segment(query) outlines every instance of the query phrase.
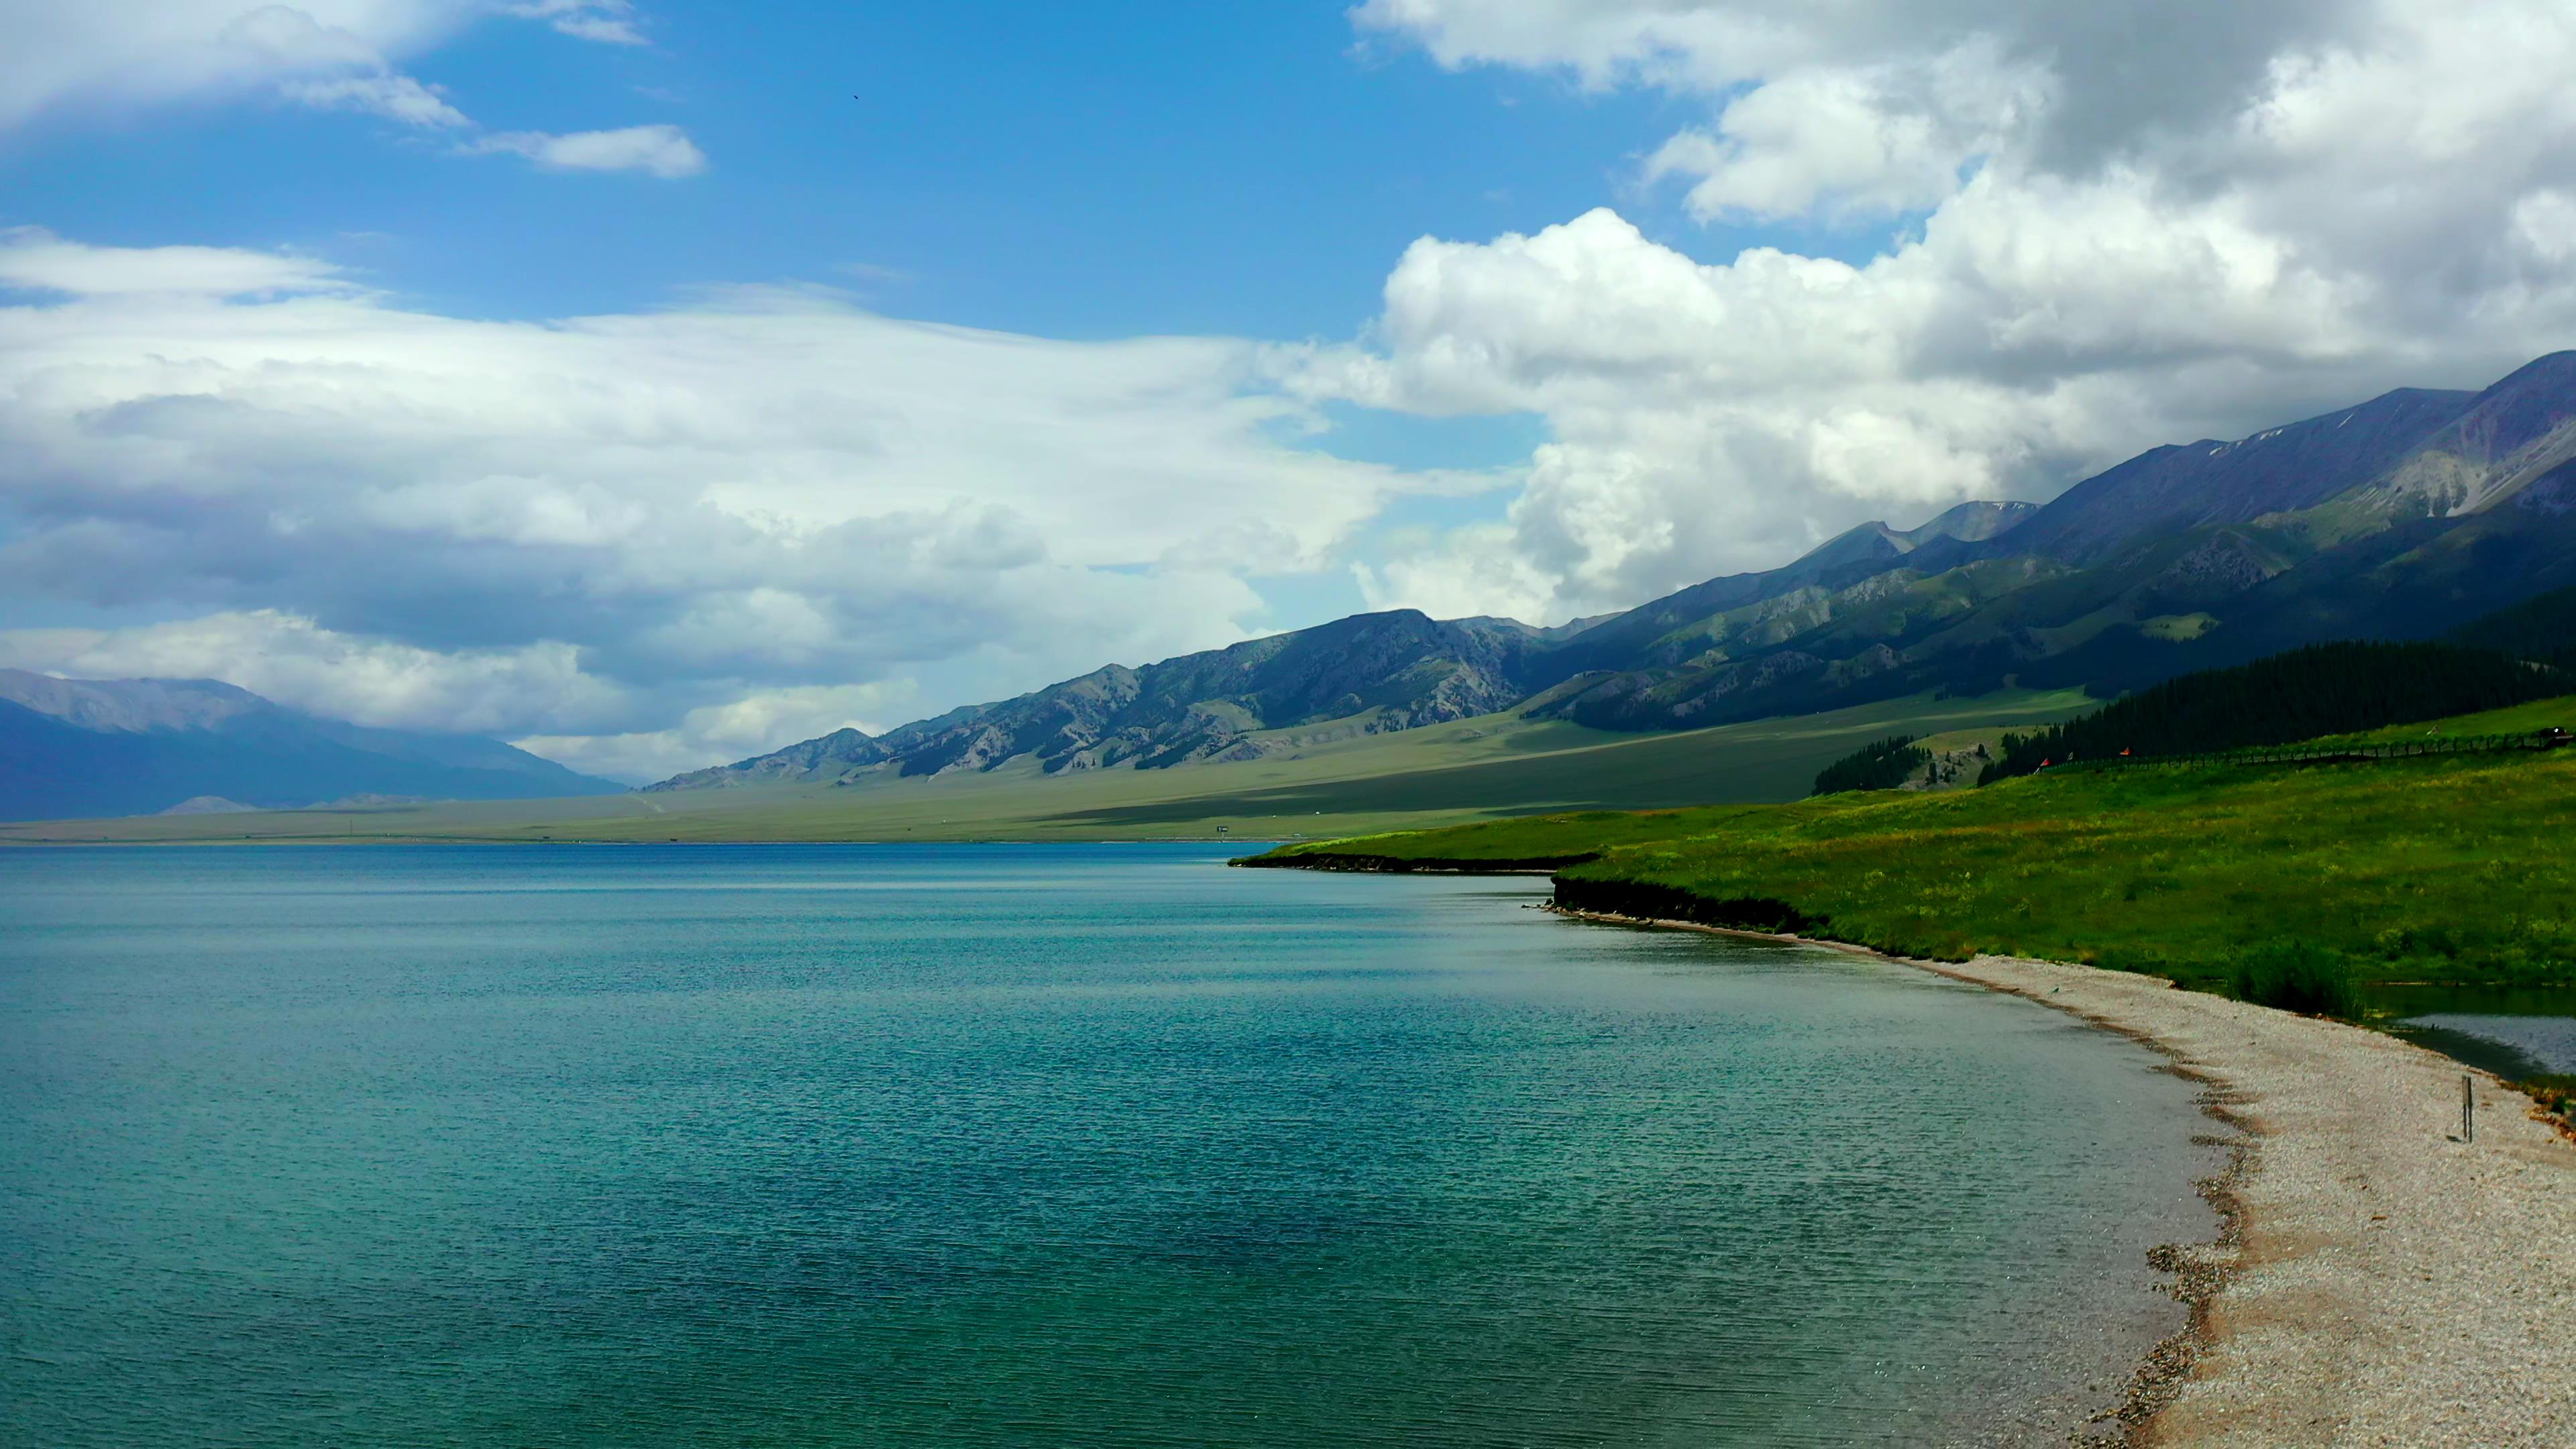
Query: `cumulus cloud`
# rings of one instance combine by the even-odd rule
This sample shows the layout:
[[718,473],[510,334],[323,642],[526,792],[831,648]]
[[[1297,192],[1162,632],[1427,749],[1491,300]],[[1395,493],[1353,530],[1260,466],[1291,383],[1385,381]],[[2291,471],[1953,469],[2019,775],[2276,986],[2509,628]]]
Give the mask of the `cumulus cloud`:
[[1420,533],[1390,538],[1385,559],[1355,561],[1350,568],[1369,609],[1415,608],[1440,618],[1488,615],[1524,619],[1547,618],[1558,610],[1560,580],[1520,548],[1512,526],[1498,523],[1479,523],[1458,527],[1444,534]]
[[1958,191],[1963,169],[2011,140],[2044,106],[2050,79],[2034,67],[2006,63],[1991,44],[1978,41],[1921,60],[1795,70],[1729,100],[1709,128],[1691,128],[1670,138],[1648,158],[1642,174],[1650,182],[1676,176],[1696,178],[1687,193],[1688,208],[1701,220],[1798,217],[1826,205],[1840,217],[1905,212],[1935,205]]
[[[1367,0],[1351,13],[1361,32],[1389,43],[1417,45],[1446,67],[1501,66],[1561,74],[1592,90],[1644,85],[1681,95],[1723,98],[1797,74],[1918,72],[1965,45],[2003,76],[2045,72],[2066,101],[2040,120],[2039,149],[2057,163],[2086,164],[2123,151],[2147,135],[2192,133],[2233,116],[2263,83],[2275,58],[2342,41],[2396,12],[2406,19],[2441,16],[2460,7],[2409,0],[2108,0],[2080,6],[2048,0],[1858,0],[1823,7],[1806,0]],[[2546,4],[2533,0],[2526,11],[2545,15]]]
[[463,149],[478,154],[508,153],[521,155],[548,170],[615,171],[636,170],[667,179],[697,175],[706,168],[706,156],[677,125],[653,124],[626,128],[555,135],[531,132],[499,134],[480,138]]
[[1686,206],[1702,220],[1797,219],[1830,229],[1877,225],[1875,255],[1857,263],[1764,246],[1699,261],[1603,209],[1524,236],[1416,242],[1395,266],[1377,323],[1356,344],[1281,350],[1272,364],[1299,395],[1429,414],[1536,412],[1551,426],[1506,521],[1428,540],[1371,571],[1373,598],[1519,606],[1553,618],[1619,605],[1729,569],[1764,567],[1871,516],[1909,524],[1964,496],[2046,497],[2083,473],[2158,442],[2239,434],[2403,384],[2474,385],[2576,339],[2576,99],[2560,79],[2576,66],[2576,17],[2552,0],[2294,0],[2278,5],[1869,0],[1828,8],[1775,0],[1371,0],[1353,13],[1364,34],[1420,47],[1442,65],[1531,68],[1595,89],[1642,86],[1706,100],[1711,116],[1649,151],[1644,178],[1687,182]]
[[400,307],[300,258],[196,248],[128,253],[18,232],[0,242],[0,278],[44,289],[0,310],[0,596],[195,621],[101,636],[44,667],[210,675],[367,720],[544,738],[629,738],[623,758],[675,758],[747,731],[746,701],[815,701],[812,690],[915,683],[934,707],[1239,639],[1265,621],[1249,577],[1340,568],[1345,543],[1398,492],[1452,489],[1456,481],[1345,462],[1283,442],[1317,426],[1311,411],[1270,384],[1258,346],[1222,338],[1156,338],[1081,344],[884,319],[824,290],[714,290],[665,311],[530,323],[460,320]]

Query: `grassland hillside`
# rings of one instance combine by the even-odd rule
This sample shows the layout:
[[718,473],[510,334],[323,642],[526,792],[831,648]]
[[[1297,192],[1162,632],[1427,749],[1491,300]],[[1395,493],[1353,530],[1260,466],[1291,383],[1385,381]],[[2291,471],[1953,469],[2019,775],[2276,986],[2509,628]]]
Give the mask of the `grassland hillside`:
[[1329,727],[1264,732],[1264,755],[1250,762],[1046,773],[1028,758],[995,769],[909,777],[879,770],[846,783],[801,781],[548,802],[409,804],[216,816],[0,826],[0,842],[189,840],[764,841],[1083,840],[1229,837],[1258,841],[1423,826],[1548,811],[1796,798],[1824,763],[1886,733],[1992,732],[2064,718],[2088,705],[2080,693],[2011,691],[1972,700],[1917,698],[1792,719],[1648,736],[1608,733],[1504,712],[1388,734]]
[[[2440,757],[2312,767],[2158,768],[2032,776],[1966,792],[1837,794],[1791,803],[1629,814],[1569,814],[1281,847],[1262,863],[1292,865],[1358,858],[1468,866],[1493,861],[1554,864],[1563,905],[1806,934],[1911,956],[1958,961],[1979,953],[2026,955],[2151,972],[2194,985],[2235,989],[2252,962],[2270,970],[2305,957],[2357,982],[2576,984],[2576,751],[2543,755]],[[2513,716],[2576,718],[2576,697],[2519,708]],[[2484,729],[2492,720],[2441,724],[2442,729]]]

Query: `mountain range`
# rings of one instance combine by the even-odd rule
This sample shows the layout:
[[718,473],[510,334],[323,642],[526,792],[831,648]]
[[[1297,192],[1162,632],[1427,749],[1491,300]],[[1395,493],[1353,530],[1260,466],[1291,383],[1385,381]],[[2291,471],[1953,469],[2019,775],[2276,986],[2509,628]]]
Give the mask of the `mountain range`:
[[210,680],[68,680],[16,670],[0,670],[0,820],[94,818],[178,811],[209,814],[239,808],[281,809],[372,798],[523,799],[618,793],[624,786],[582,774],[498,741],[476,736],[364,727],[305,714],[230,685]]
[[2425,638],[2576,579],[2576,351],[2539,358],[2481,392],[2399,389],[2353,407],[2239,438],[2159,447],[2076,484],[2048,504],[1968,502],[1908,531],[1866,523],[1778,569],[1710,580],[1621,613],[1545,629],[1493,617],[1438,621],[1411,609],[1374,613],[1135,668],[1113,665],[1014,699],[965,707],[875,736],[849,729],[646,788],[658,791],[987,770],[1026,756],[1047,772],[1248,759],[1331,735],[1406,729],[1505,709],[1623,731],[1686,728],[1839,707],[1930,691],[1973,696],[2005,685],[2080,686],[2104,698],[2172,676],[2330,638]]

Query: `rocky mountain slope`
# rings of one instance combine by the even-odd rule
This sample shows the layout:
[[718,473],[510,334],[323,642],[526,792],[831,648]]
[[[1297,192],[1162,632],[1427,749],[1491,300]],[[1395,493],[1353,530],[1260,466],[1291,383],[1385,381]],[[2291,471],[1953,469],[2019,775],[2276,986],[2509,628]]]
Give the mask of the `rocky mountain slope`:
[[623,788],[487,738],[370,728],[304,714],[229,685],[207,680],[70,681],[14,670],[0,670],[0,820],[91,818],[156,813],[200,799],[280,809],[367,795],[449,799],[545,798],[618,792]]
[[872,738],[850,730],[650,787],[666,789],[982,769],[1028,755],[1049,771],[1245,758],[1277,744],[1263,732],[1342,721],[1354,729],[1401,729],[1509,707],[1612,729],[1680,728],[1834,708],[1931,690],[1973,695],[2013,682],[2118,693],[2188,670],[2236,663],[2302,643],[2348,637],[2426,638],[2547,589],[2576,583],[2576,351],[2544,357],[2479,393],[2402,389],[2353,407],[2233,440],[2160,447],[2077,484],[2049,504],[1968,503],[1910,531],[1864,524],[1779,569],[1712,580],[1620,614],[1547,631],[1493,618],[1438,622],[1411,610],[1364,616],[1135,669],[1114,666],[1010,701],[969,707]]
[[881,765],[905,776],[990,767],[1029,754],[1048,772],[1118,765],[1157,769],[1189,759],[1247,758],[1260,748],[1244,737],[1257,731],[1339,719],[1369,731],[1401,729],[1489,713],[1521,700],[1526,656],[1547,646],[1551,633],[1507,620],[1434,621],[1414,610],[1361,616],[1136,668],[1114,665],[1012,700],[967,707],[874,737],[848,729],[727,767],[693,772],[646,788],[656,791],[836,777]]

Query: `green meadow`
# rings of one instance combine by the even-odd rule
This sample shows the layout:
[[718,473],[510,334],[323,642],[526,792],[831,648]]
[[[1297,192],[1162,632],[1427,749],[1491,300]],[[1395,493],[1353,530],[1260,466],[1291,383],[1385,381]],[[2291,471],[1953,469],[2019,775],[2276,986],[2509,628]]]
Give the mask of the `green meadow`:
[[1257,761],[1042,775],[1026,758],[989,771],[903,779],[883,770],[846,785],[797,784],[540,801],[472,802],[0,825],[0,843],[340,842],[378,840],[522,842],[710,842],[1189,839],[1287,840],[1433,826],[1547,812],[1797,799],[1825,764],[1886,733],[1986,733],[2062,719],[2093,705],[2078,691],[2005,691],[1974,698],[1913,697],[1813,715],[1675,733],[1622,734],[1501,713],[1414,730],[1370,734],[1353,721],[1258,735],[1275,752]]
[[[2312,972],[2319,960],[2359,984],[2576,985],[2576,753],[2441,757],[2301,767],[2153,768],[2042,775],[1944,794],[1878,792],[1651,813],[1580,812],[1281,848],[1282,864],[1335,855],[1421,862],[1554,861],[1572,898],[1683,901],[1712,924],[1768,925],[1794,917],[1803,933],[1899,954],[1952,961],[1980,953],[2027,955],[2157,973],[2191,985],[2268,995],[2271,974]],[[2573,699],[2415,728],[2479,734],[2576,717]]]

